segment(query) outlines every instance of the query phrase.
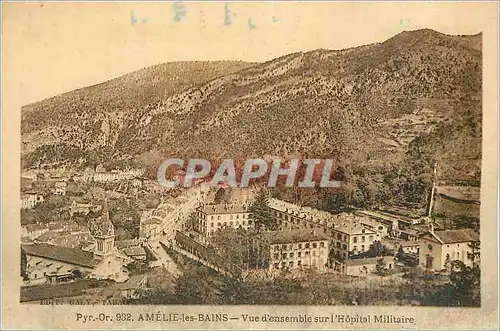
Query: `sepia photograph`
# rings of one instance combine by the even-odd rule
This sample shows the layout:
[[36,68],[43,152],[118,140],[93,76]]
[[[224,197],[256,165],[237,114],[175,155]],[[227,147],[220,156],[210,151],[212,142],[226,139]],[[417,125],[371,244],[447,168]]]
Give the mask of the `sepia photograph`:
[[[17,173],[8,173],[20,186],[7,188],[18,218],[2,218],[20,229],[8,236],[14,247],[1,263],[15,269],[17,304],[30,310],[42,306],[114,306],[112,314],[89,315],[79,310],[69,318],[80,327],[98,327],[99,323],[145,323],[136,326],[182,322],[183,327],[230,327],[228,322],[265,323],[268,328],[316,328],[417,327],[417,313],[399,310],[359,314],[339,307],[417,307],[485,309],[485,286],[484,269],[494,268],[498,260],[496,218],[483,216],[485,185],[498,190],[496,156],[486,153],[483,145],[497,143],[485,138],[486,115],[485,100],[485,29],[481,24],[489,7],[473,3],[397,4],[191,2],[175,1],[154,3],[3,3],[5,45],[10,46],[1,52],[12,62],[15,50],[19,52],[11,73],[22,72],[17,97],[20,109],[1,109],[18,114],[18,139]],[[292,311],[271,309],[248,314],[251,307],[295,307]],[[484,259],[484,235],[490,239],[488,266]],[[316,315],[300,307],[325,308],[325,315]],[[447,9],[456,8],[456,16],[439,16]],[[228,306],[240,307],[239,313],[224,311]],[[175,313],[161,308],[173,306],[182,309]],[[495,11],[488,19],[497,28]],[[496,273],[488,282],[499,283]],[[133,306],[151,308],[134,312]],[[204,305],[212,310],[195,311]],[[65,326],[48,323],[45,327]]]

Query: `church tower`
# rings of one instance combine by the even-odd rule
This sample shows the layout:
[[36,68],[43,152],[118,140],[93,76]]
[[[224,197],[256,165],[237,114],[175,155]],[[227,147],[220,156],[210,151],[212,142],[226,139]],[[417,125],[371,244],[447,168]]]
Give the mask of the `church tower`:
[[107,256],[114,251],[114,240],[115,236],[114,231],[114,227],[110,220],[109,215],[109,209],[107,200],[105,200],[104,205],[103,212],[103,216],[97,220],[90,222],[90,231],[91,235],[95,238],[96,242],[96,246],[94,250],[94,254],[98,256],[103,257]]

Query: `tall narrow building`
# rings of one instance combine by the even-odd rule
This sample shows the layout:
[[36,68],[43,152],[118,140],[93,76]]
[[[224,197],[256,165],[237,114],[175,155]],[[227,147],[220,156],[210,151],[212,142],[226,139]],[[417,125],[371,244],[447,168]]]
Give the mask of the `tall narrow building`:
[[90,222],[90,229],[91,235],[95,238],[96,242],[96,246],[94,252],[95,255],[103,257],[107,256],[114,251],[114,240],[115,236],[114,231],[114,227],[110,220],[109,213],[109,209],[107,200],[105,200],[104,205],[103,211],[103,215],[100,219]]

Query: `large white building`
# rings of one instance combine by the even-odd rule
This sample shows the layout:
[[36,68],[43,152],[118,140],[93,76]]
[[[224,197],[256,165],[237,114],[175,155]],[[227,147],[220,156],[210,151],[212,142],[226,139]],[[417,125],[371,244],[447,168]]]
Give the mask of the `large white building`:
[[350,254],[357,254],[368,250],[375,241],[380,241],[384,232],[383,230],[373,230],[365,223],[369,221],[366,217],[345,213],[336,215],[308,207],[303,207],[277,199],[270,199],[269,204],[271,215],[280,230],[291,230],[300,229],[305,230],[320,229],[324,234],[328,235],[333,256],[339,260],[344,260],[348,259]]
[[250,218],[250,214],[248,210],[248,206],[240,203],[230,204],[222,203],[224,204],[208,204],[201,206],[197,209],[197,220],[195,224],[195,230],[200,233],[210,237],[217,229],[221,229],[225,227],[248,229],[254,227],[253,221]]
[[324,271],[328,268],[329,252],[329,242],[328,238],[324,233],[317,231],[290,230],[286,231],[275,231],[264,233],[270,244],[270,257],[269,270],[301,270],[309,268],[313,268],[318,271]]
[[472,245],[480,240],[478,233],[471,229],[445,230],[435,231],[431,223],[430,231],[423,235],[420,240],[419,253],[419,266],[428,270],[440,271],[448,268],[447,263],[456,260],[463,262],[467,266],[472,267],[473,263],[472,253],[476,255]]
[[44,201],[44,199],[43,195],[38,194],[34,193],[27,193],[22,195],[21,202],[21,209],[31,209],[35,207],[38,204]]

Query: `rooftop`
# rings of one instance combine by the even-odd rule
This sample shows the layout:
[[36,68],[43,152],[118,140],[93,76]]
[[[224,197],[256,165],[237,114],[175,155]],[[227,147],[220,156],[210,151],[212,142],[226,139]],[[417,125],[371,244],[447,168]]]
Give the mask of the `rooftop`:
[[137,238],[132,238],[134,239],[127,239],[119,240],[115,240],[115,245],[119,248],[124,248],[132,246],[137,246],[141,244],[141,240],[140,242]]
[[148,280],[146,275],[133,275],[124,283],[122,283],[115,286],[114,289],[124,290],[131,289],[135,289],[139,288],[142,283]]
[[105,200],[104,207],[103,217],[98,219],[90,222],[89,227],[90,233],[95,237],[99,237],[114,236],[114,227],[109,217],[109,210],[107,200]]
[[441,194],[457,199],[463,200],[480,201],[480,187],[462,186],[439,186],[436,193]]
[[226,214],[243,213],[247,213],[248,211],[248,206],[241,204],[206,204],[201,207],[201,211],[207,215]]
[[330,220],[333,216],[331,213],[306,206],[302,206],[287,202],[279,199],[271,198],[268,203],[270,208],[283,212],[290,214],[313,221],[317,223],[318,222]]
[[143,220],[141,220],[141,224],[145,225],[152,224],[160,224],[162,223],[162,219],[156,216],[151,216],[153,217],[149,217]]
[[331,228],[334,228],[348,234],[361,234],[364,228],[366,233],[376,233],[362,226],[362,221],[367,223],[372,222],[368,217],[351,213],[346,213],[334,214],[309,207],[305,207],[284,201],[272,198],[273,199],[269,199],[269,206],[273,209],[297,216],[311,222]]
[[412,219],[402,216],[391,215],[387,213],[382,211],[366,210],[358,210],[357,209],[356,214],[360,215],[364,215],[379,219],[379,220],[383,220],[387,222],[402,222],[410,224],[412,223]]
[[95,258],[94,257],[92,252],[87,252],[80,249],[74,248],[65,247],[57,246],[43,243],[39,243],[41,244],[22,245],[22,249],[24,250],[27,255],[35,256],[68,263],[81,266],[90,268],[94,268],[100,261]]
[[476,241],[480,240],[479,234],[471,229],[460,229],[456,230],[448,230],[434,231],[434,235],[444,243],[446,244],[453,243],[467,242]]
[[363,227],[360,223],[344,223],[346,224],[336,225],[335,230],[351,235],[364,234],[375,234],[376,232],[367,228]]
[[143,247],[139,246],[130,246],[132,247],[127,247],[123,249],[123,252],[128,256],[139,256],[146,255],[146,252]]

